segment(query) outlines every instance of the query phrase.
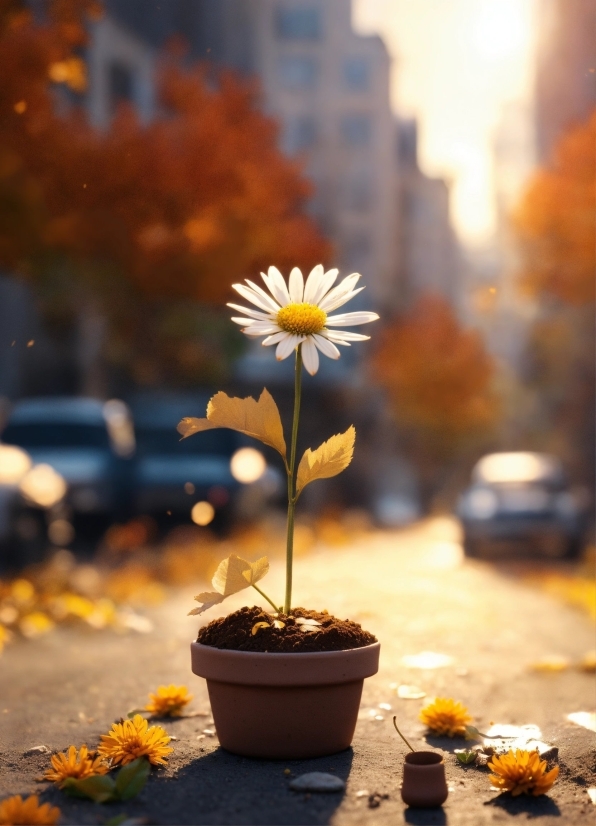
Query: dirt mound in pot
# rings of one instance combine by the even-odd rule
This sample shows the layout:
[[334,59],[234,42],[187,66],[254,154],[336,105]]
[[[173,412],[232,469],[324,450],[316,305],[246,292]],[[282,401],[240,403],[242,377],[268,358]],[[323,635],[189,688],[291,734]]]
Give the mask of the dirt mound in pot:
[[[349,620],[341,620],[325,612],[318,612],[296,607],[288,616],[283,614],[273,615],[255,606],[243,608],[225,617],[214,620],[199,630],[197,642],[221,649],[263,652],[285,652],[290,653],[332,651],[359,648],[377,642],[376,638],[356,623]],[[284,623],[283,629],[274,627],[274,619]]]

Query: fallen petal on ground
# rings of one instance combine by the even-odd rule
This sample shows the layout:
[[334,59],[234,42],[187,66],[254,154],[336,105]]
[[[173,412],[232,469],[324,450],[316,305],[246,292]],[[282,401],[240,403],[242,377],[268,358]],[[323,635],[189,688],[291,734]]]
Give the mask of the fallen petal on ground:
[[401,684],[397,688],[397,696],[402,699],[421,699],[426,697],[426,692],[414,685]]
[[591,731],[596,732],[596,712],[591,712],[581,711],[568,714],[567,717],[568,720]]

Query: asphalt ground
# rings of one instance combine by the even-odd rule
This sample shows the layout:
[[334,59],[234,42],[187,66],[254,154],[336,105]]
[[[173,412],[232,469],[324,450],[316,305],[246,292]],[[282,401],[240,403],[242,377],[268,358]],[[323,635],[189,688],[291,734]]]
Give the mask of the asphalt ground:
[[[595,733],[566,719],[569,713],[596,710],[594,676],[573,667],[554,673],[535,671],[532,664],[557,654],[576,664],[594,645],[594,626],[585,614],[526,584],[514,573],[488,562],[463,559],[455,525],[448,520],[435,520],[402,532],[364,534],[343,547],[320,546],[295,562],[295,603],[327,610],[339,617],[356,620],[378,637],[382,647],[380,672],[365,682],[361,712],[352,749],[334,756],[306,761],[265,761],[240,758],[222,751],[216,738],[202,733],[212,728],[205,683],[190,672],[189,642],[196,636],[197,618],[185,616],[199,587],[179,590],[163,604],[147,613],[154,626],[150,633],[122,635],[62,628],[46,637],[9,646],[0,659],[0,799],[11,794],[37,794],[61,808],[63,824],[101,824],[122,813],[137,822],[159,824],[441,824],[479,826],[492,823],[579,824],[596,821],[587,789],[596,785]],[[132,802],[102,805],[68,798],[50,784],[37,782],[49,762],[49,754],[23,756],[29,748],[43,744],[53,752],[84,743],[93,748],[115,720],[147,701],[148,692],[169,683],[186,684],[196,697],[189,710],[203,714],[164,722],[175,749],[166,769],[154,770],[144,791]],[[559,778],[547,796],[513,798],[490,787],[487,769],[460,766],[453,753],[464,741],[429,736],[418,718],[421,707],[435,696],[453,697],[467,706],[481,732],[492,724],[538,725],[543,742],[558,748]],[[400,785],[405,747],[390,724],[393,713],[414,748],[434,748],[444,753],[450,794],[443,808],[434,810],[410,809],[400,799]],[[310,795],[289,790],[291,777],[315,770],[333,773],[346,781],[345,792]],[[440,668],[415,668],[401,658],[427,651],[451,658]],[[255,600],[246,591],[206,614],[204,622]],[[261,585],[271,594],[282,594],[283,568],[278,562]],[[396,685],[415,685],[428,695],[423,699],[399,699]]]

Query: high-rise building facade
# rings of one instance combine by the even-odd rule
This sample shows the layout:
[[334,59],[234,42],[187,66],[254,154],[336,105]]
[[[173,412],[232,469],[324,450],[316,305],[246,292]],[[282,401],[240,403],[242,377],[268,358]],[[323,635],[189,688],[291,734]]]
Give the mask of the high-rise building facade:
[[394,150],[395,127],[389,100],[389,55],[380,37],[356,35],[351,26],[351,0],[170,0],[156,5],[135,0],[108,0],[107,7],[111,16],[153,48],[161,48],[170,35],[183,35],[188,41],[192,59],[208,59],[216,65],[230,67],[247,76],[256,76],[260,82],[263,110],[280,121],[280,148],[303,164],[304,171],[314,184],[315,194],[308,209],[335,246],[336,262],[342,271],[360,271],[368,286],[366,297],[369,306],[396,308],[398,301],[397,271],[398,241],[397,208],[394,195],[399,160]]
[[535,95],[536,138],[539,164],[549,163],[556,144],[562,132],[577,122],[585,121],[596,105],[596,0],[541,0],[538,8],[541,27],[538,48]]

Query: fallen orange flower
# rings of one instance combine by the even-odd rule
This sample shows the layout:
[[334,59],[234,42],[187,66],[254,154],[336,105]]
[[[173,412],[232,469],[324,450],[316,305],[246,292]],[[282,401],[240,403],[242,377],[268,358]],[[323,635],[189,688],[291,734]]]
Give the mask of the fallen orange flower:
[[495,756],[489,761],[488,766],[495,774],[490,775],[491,784],[499,790],[511,792],[514,797],[523,794],[541,795],[549,791],[559,774],[559,767],[555,766],[551,771],[546,771],[547,767],[546,761],[540,759],[540,754],[536,751],[531,752],[517,749],[515,753],[511,750],[505,755]]

